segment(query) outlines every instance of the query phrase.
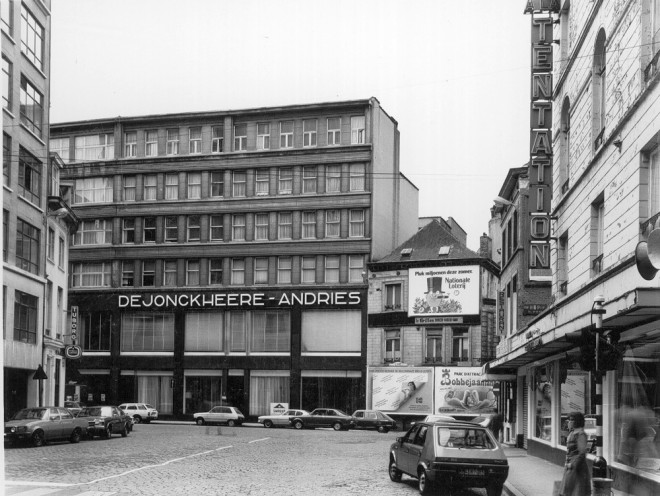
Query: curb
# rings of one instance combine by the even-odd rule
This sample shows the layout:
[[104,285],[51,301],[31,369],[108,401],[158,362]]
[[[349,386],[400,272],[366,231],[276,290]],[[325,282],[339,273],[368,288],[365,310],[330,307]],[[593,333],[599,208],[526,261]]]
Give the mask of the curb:
[[504,482],[503,490],[502,494],[508,496],[526,496],[521,492],[508,482]]

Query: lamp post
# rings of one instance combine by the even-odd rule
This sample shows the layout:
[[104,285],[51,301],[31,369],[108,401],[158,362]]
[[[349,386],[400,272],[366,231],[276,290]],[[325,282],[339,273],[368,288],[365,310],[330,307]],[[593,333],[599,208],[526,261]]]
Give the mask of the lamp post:
[[595,316],[595,370],[596,392],[595,400],[596,412],[596,458],[593,463],[592,470],[592,477],[597,478],[607,478],[607,463],[603,455],[602,415],[603,402],[602,393],[602,385],[603,373],[599,365],[600,357],[600,343],[602,328],[603,316],[606,312],[603,306],[604,300],[604,296],[600,295],[595,297],[591,312],[592,316]]

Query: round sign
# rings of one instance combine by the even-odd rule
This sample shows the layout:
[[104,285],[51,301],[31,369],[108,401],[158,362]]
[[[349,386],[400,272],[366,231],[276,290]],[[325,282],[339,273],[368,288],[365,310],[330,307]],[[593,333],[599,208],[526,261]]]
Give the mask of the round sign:
[[76,345],[72,346],[66,346],[65,349],[65,354],[66,358],[71,359],[77,359],[82,357],[82,350],[80,346],[74,346]]

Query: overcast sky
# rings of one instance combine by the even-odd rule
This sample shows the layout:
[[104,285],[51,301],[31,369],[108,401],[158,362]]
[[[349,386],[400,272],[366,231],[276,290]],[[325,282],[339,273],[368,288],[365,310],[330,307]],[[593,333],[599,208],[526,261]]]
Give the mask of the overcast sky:
[[489,211],[510,167],[520,167],[528,161],[529,145],[530,16],[523,14],[523,0],[418,0],[298,0],[53,0],[52,11],[51,123],[120,116],[234,109],[325,102],[376,97],[388,114],[398,121],[401,138],[401,170],[419,189],[419,216],[453,217],[468,233],[468,247],[477,250],[479,236],[488,229]]

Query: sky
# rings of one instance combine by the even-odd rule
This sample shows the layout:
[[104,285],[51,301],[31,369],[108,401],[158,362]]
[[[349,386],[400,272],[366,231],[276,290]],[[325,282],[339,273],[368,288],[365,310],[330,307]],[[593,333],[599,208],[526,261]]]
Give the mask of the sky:
[[202,111],[214,111],[377,98],[385,111],[396,120],[401,134],[400,170],[419,190],[419,216],[452,217],[467,233],[467,246],[477,251],[481,234],[487,232],[490,210],[509,169],[526,164],[529,153],[530,16],[523,14],[524,0],[336,0],[332,1],[298,0],[53,0],[51,34],[51,123],[110,117]]

